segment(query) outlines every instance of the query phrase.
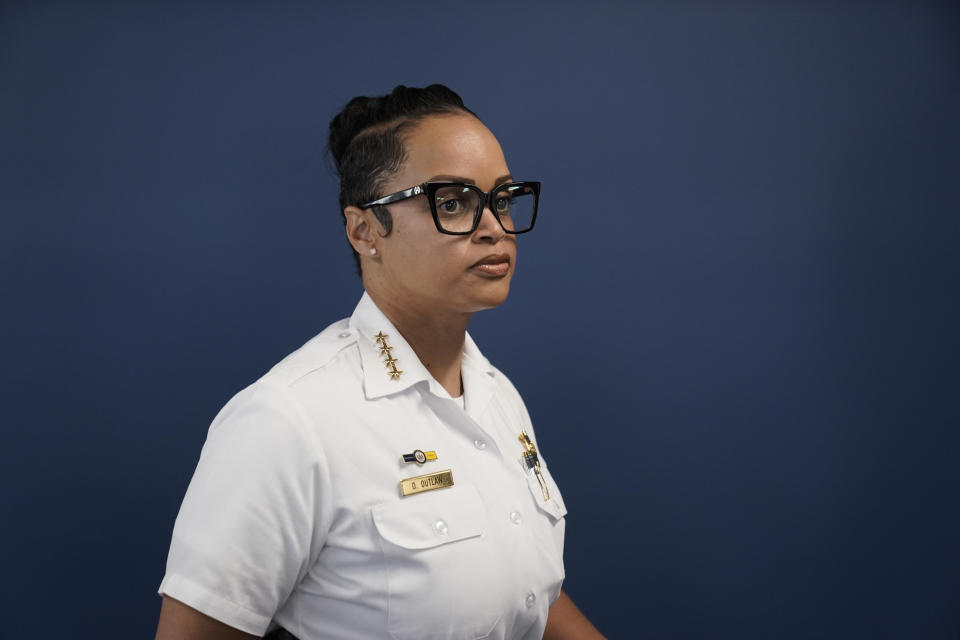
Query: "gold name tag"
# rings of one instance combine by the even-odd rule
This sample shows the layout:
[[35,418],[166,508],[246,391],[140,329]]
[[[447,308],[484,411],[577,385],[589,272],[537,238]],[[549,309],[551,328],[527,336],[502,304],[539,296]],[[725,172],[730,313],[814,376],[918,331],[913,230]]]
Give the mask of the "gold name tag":
[[451,469],[441,471],[405,479],[400,482],[400,486],[402,495],[406,496],[432,490],[449,487],[454,485]]

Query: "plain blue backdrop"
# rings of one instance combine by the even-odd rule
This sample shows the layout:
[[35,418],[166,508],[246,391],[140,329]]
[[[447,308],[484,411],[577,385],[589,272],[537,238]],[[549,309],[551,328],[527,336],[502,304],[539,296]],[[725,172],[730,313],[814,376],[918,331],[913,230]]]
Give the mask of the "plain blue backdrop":
[[361,292],[338,213],[336,183],[325,149],[327,122],[351,96],[440,81],[457,90],[500,139],[514,175],[544,182],[538,229],[520,239],[517,277],[507,304],[475,317],[470,332],[522,392],[569,508],[565,589],[611,638],[957,638],[960,633],[960,405],[958,272],[960,155],[960,11],[955,3],[398,3],[364,1],[349,3],[0,3],[0,257],[2,377],[0,637],[152,638],[171,527],[212,418],[229,397],[334,320],[349,315]]

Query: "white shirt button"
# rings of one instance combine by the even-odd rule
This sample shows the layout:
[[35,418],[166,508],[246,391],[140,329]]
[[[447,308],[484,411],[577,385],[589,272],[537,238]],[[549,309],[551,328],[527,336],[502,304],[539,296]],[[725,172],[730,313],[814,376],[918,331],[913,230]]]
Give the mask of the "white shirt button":
[[533,592],[529,592],[526,596],[525,603],[527,608],[531,608],[535,604],[536,600],[536,596]]
[[479,450],[483,450],[486,448],[486,444],[484,441],[477,439],[478,440],[474,440],[474,444],[477,449]]
[[512,511],[510,514],[510,521],[517,525],[521,524],[522,520],[522,515],[517,511]]
[[339,338],[343,339],[347,338],[351,336],[351,332],[345,331],[340,333],[339,334]]
[[438,519],[435,524],[435,528],[438,534],[442,536],[446,535],[448,532],[448,526],[446,522],[442,519]]

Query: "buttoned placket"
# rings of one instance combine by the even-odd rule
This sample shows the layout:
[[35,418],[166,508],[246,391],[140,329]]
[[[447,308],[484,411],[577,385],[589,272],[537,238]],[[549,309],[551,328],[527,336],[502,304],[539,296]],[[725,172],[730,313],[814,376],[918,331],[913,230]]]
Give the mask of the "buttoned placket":
[[[459,431],[463,434],[459,455],[468,457],[471,444],[483,470],[474,481],[489,483],[495,479],[499,487],[492,493],[498,497],[509,496],[507,500],[499,499],[490,516],[502,539],[510,541],[507,547],[511,557],[505,564],[516,578],[504,593],[504,606],[519,610],[519,618],[530,624],[535,623],[538,616],[536,586],[542,582],[539,576],[541,569],[536,561],[539,543],[529,523],[524,525],[523,513],[530,501],[527,497],[529,489],[523,470],[512,458],[519,458],[520,444],[517,445],[517,456],[508,456],[499,446],[503,433],[510,429],[487,430],[480,422],[464,412],[455,401],[433,396],[437,417],[454,431]],[[502,408],[489,405],[481,409],[474,403],[473,408],[478,418],[487,421],[504,419]],[[477,438],[471,443],[470,438],[477,434],[489,441],[489,446],[476,447]],[[472,391],[465,368],[464,385],[469,405]]]

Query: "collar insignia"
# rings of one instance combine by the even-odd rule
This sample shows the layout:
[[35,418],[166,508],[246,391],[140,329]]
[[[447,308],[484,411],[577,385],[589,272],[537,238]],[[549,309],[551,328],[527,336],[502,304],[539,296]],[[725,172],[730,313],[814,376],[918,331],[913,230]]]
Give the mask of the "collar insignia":
[[388,345],[386,340],[389,336],[381,331],[374,336],[377,343],[381,356],[385,356],[384,362],[388,370],[387,372],[391,380],[399,380],[403,372],[397,368],[398,359],[394,358],[391,352],[392,348]]

